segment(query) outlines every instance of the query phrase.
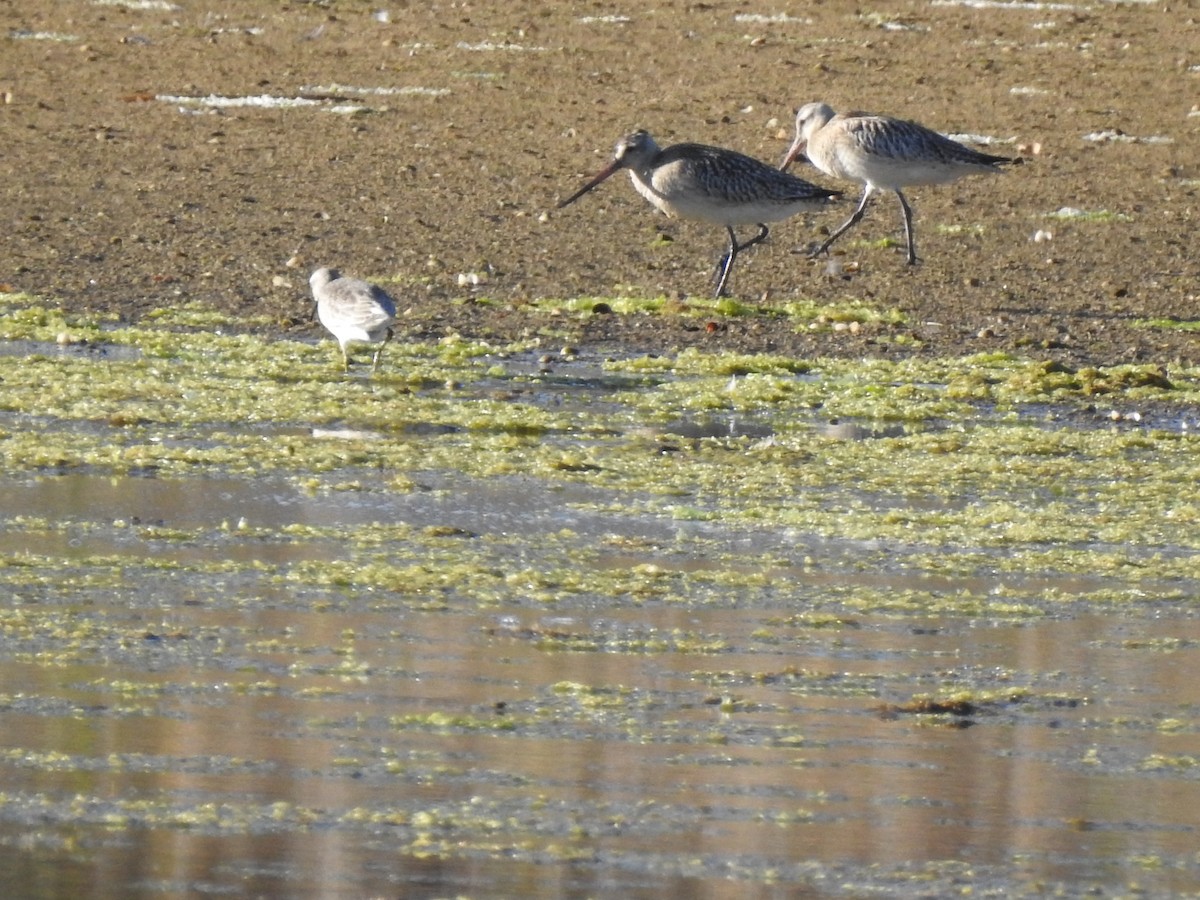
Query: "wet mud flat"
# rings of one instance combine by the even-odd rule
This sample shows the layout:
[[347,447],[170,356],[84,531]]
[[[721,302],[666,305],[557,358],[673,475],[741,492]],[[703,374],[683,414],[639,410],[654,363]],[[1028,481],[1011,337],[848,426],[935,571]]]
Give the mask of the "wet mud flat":
[[794,110],[810,101],[913,118],[995,153],[1026,159],[1006,175],[911,191],[924,266],[906,267],[896,198],[881,195],[830,261],[806,254],[850,214],[858,189],[801,166],[798,175],[847,192],[841,206],[776,225],[769,239],[737,263],[730,295],[745,306],[862,304],[897,315],[850,330],[790,328],[768,315],[693,317],[597,316],[575,327],[572,343],[665,353],[679,348],[874,358],[1016,352],[1075,366],[1196,361],[1197,263],[1189,241],[1197,226],[1196,24],[1168,2],[1009,3],[945,0],[870,10],[839,0],[799,10],[669,2],[650,7],[617,3],[589,9],[522,2],[374,5],[354,0],[288,4],[235,0],[216,9],[162,0],[29,0],[0,7],[0,121],[10,137],[0,161],[0,285],[136,321],[156,309],[196,300],[293,335],[306,334],[307,273],[325,264],[387,283],[401,301],[407,337],[432,341],[453,333],[505,343],[538,335],[531,302],[663,298],[686,305],[709,295],[712,270],[726,239],[720,228],[660,217],[620,178],[565,211],[554,208],[607,160],[618,137],[643,126],[663,144],[699,140],[776,162],[790,143]]
[[627,356],[465,340],[390,344],[374,377],[364,356],[347,377],[333,342],[278,340],[242,333],[211,309],[179,307],[137,327],[6,294],[0,333],[3,611],[0,848],[11,896],[168,896],[204,892],[437,896],[820,896],[1144,892],[1159,896],[1200,890],[1196,848],[1197,694],[1190,662],[1200,645],[1200,564],[1189,485],[1200,479],[1194,367],[1123,366],[1074,371],[1005,354],[902,363],[705,352]]

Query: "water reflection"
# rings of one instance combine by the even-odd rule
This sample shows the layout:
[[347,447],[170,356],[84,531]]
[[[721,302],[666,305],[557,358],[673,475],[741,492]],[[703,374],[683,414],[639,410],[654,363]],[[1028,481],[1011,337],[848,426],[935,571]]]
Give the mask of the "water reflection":
[[[339,607],[278,608],[260,581],[212,580],[184,607],[132,572],[128,586],[92,596],[80,613],[127,622],[129,638],[86,665],[4,657],[6,827],[0,846],[24,858],[77,861],[25,880],[20,896],[63,896],[99,864],[106,874],[89,896],[233,891],[278,894],[445,896],[451,890],[546,896],[614,891],[629,896],[777,896],[763,878],[819,893],[905,883],[905,872],[927,870],[921,882],[950,889],[959,873],[952,861],[970,860],[975,883],[1066,882],[1079,885],[1143,881],[1148,858],[1171,861],[1153,872],[1164,891],[1196,884],[1194,810],[1200,797],[1186,761],[1200,754],[1194,721],[1200,693],[1189,673],[1200,635],[1196,619],[1091,615],[1004,625],[960,619],[919,620],[867,615],[823,629],[768,626],[784,609],[754,598],[714,608],[623,602],[539,612],[514,593],[508,612],[457,605],[381,613],[353,594]],[[201,527],[245,513],[251,489],[234,481],[205,484],[138,479],[118,483],[81,476],[20,485],[11,498],[85,519],[140,515]],[[255,519],[275,523],[364,521],[382,512],[368,496],[336,504],[309,502],[281,484],[267,484],[254,501]],[[1014,696],[981,706],[965,730],[942,718],[880,715],[883,706],[999,680]],[[635,643],[638,635],[720,635],[721,647],[688,650],[684,637],[668,652]],[[613,640],[614,652],[571,652],[561,635]],[[516,514],[474,510],[477,530]],[[542,501],[525,490],[526,512]]]
[[[953,551],[726,524],[719,519],[677,520],[591,484],[413,471],[414,490],[306,491],[287,479],[120,477],[83,473],[5,480],[0,557],[9,599],[0,616],[0,772],[0,887],[19,897],[251,894],[270,896],[493,896],[754,897],[1018,891],[1060,885],[1068,893],[1147,883],[1162,896],[1200,886],[1196,828],[1199,688],[1191,674],[1200,642],[1194,583],[1141,579],[1142,589],[1179,600],[1106,610],[1062,601],[1103,592],[1106,573],[1004,570],[1000,554],[963,563]],[[851,602],[858,589],[927,598],[966,595],[1022,607],[943,616]],[[680,436],[769,436],[769,424],[705,415],[672,426]],[[376,544],[323,535],[301,539],[312,528],[378,530]],[[618,580],[619,591],[574,586],[590,577]],[[383,573],[360,584],[339,565]],[[933,715],[922,697],[959,708]],[[862,503],[922,502],[863,496]]]

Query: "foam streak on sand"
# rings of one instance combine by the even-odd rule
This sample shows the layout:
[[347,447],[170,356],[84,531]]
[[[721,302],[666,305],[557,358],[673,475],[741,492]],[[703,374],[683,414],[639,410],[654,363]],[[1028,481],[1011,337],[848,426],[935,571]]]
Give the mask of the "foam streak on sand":
[[1162,135],[1154,135],[1142,137],[1127,134],[1118,130],[1109,129],[1085,134],[1081,139],[1091,143],[1127,143],[1166,144],[1173,143],[1173,138]]
[[1039,2],[1019,2],[1019,0],[931,0],[931,6],[961,6],[976,9],[1025,10],[1039,11],[1044,10],[1059,10],[1063,11],[1078,10],[1084,10],[1088,8],[1072,4]]
[[66,43],[73,43],[79,40],[79,36],[59,32],[47,31],[34,31],[23,29],[17,29],[9,32],[9,37],[14,40],[31,40],[48,41]]
[[381,96],[420,96],[439,97],[449,95],[451,91],[445,88],[434,88],[419,86],[385,87],[361,87],[332,83],[325,85],[311,85],[302,87],[301,91],[305,93],[322,94],[337,94],[341,93],[362,95]]
[[510,43],[497,43],[489,41],[474,43],[461,41],[456,44],[456,49],[477,52],[484,52],[503,51],[544,52],[548,48],[540,46],[528,46]]
[[337,113],[355,113],[367,108],[358,104],[346,104],[332,105],[326,101],[311,98],[297,97],[288,98],[265,95],[233,97],[210,95],[197,97],[176,95],[156,95],[155,99],[161,102],[176,104],[182,108],[193,107],[204,107],[212,109],[237,108],[286,109],[309,107],[323,107],[325,111]]
[[182,7],[167,0],[91,0],[92,5],[118,7],[138,11],[152,11],[175,12],[180,11]]
[[784,13],[778,13],[769,15],[748,13],[734,14],[734,21],[738,23],[765,24],[812,24],[812,19],[797,17]]

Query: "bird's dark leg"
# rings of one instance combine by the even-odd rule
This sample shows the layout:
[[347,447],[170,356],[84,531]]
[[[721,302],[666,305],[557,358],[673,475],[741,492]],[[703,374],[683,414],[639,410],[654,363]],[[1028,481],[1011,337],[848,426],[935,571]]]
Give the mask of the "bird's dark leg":
[[739,251],[759,243],[766,239],[769,233],[769,229],[765,224],[759,223],[759,232],[752,238],[739,246]]
[[739,249],[734,231],[731,226],[726,226],[729,237],[729,247],[727,251],[718,262],[716,273],[716,283],[715,298],[721,298],[730,272]]
[[379,360],[385,346],[393,337],[393,330],[388,328],[386,336],[373,356],[372,370],[373,374],[378,369]]
[[896,188],[895,192],[902,206],[903,216],[907,246],[907,261],[909,265],[917,265],[920,261],[916,254],[915,243],[915,238],[912,219],[912,209],[906,198],[900,190]]
[[858,207],[848,220],[844,223],[815,251],[808,258],[813,258],[827,252],[830,246],[840,237],[862,219],[873,188],[866,186]]
[[721,298],[736,255],[741,251],[762,241],[768,236],[769,230],[766,225],[759,223],[759,231],[754,237],[739,245],[737,242],[735,232],[731,226],[726,226],[730,238],[729,249],[726,254],[721,257],[717,267],[717,284],[715,297]]

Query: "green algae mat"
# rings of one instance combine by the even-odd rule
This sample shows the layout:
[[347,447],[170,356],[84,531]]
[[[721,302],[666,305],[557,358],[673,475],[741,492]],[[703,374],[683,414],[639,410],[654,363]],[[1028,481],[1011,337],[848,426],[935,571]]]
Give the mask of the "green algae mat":
[[[334,344],[267,339],[271,323],[227,319],[201,307],[182,306],[133,326],[11,294],[0,296],[0,581],[0,704],[7,722],[0,748],[0,857],[23,872],[12,896],[123,896],[235,890],[265,894],[662,896],[674,890],[742,898],[803,889],[836,896],[1200,891],[1194,815],[1200,755],[1195,681],[1200,577],[1200,370],[1156,365],[1084,369],[1008,355],[886,362],[696,353],[631,357],[553,344],[547,336],[504,347],[459,338],[389,345],[374,376],[365,359],[345,376]],[[783,328],[863,320],[866,311],[722,309],[708,315],[771,314]],[[595,313],[592,301],[530,310],[548,323]],[[649,302],[614,315],[676,315]]]

